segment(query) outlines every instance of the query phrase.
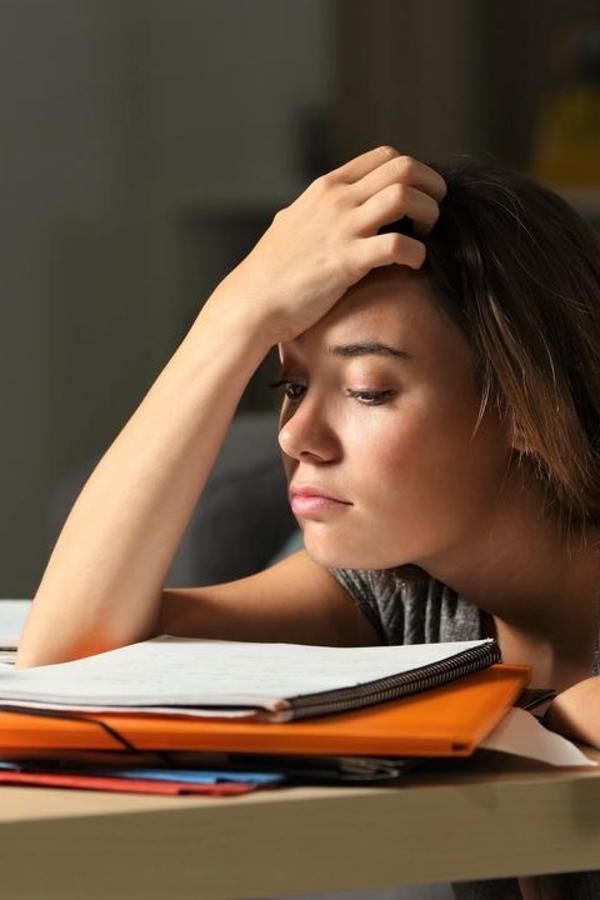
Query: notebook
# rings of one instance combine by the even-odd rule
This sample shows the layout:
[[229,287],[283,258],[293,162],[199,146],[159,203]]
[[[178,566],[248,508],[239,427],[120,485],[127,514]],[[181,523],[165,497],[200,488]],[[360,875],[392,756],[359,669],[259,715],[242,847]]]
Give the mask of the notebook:
[[64,710],[170,713],[229,718],[256,716],[265,721],[282,722],[357,709],[428,690],[488,667],[500,660],[500,651],[495,639],[389,646],[339,647],[186,638],[163,635],[149,640],[70,662],[22,669],[0,664],[0,704],[5,707]]
[[329,715],[280,723],[131,712],[127,711],[98,713],[25,708],[0,710],[0,754],[4,757],[46,755],[60,751],[121,751],[124,759],[129,755],[154,751],[185,752],[195,751],[332,756],[421,757],[470,755],[506,717],[531,679],[531,667],[520,665],[496,664],[436,687],[386,702]]

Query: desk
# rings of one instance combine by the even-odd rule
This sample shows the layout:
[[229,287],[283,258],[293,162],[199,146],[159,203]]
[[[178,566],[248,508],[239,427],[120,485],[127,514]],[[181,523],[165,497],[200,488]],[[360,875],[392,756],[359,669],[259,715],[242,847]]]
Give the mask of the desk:
[[[288,894],[371,889],[417,884],[600,868],[600,768],[559,769],[489,751],[478,751],[474,757],[435,763],[435,771],[409,773],[394,787],[306,787],[262,791],[235,798],[163,798],[22,787],[0,787],[0,879],[3,897],[21,900],[104,900],[108,898],[196,900],[279,897]],[[600,751],[581,746],[586,754],[600,762]]]

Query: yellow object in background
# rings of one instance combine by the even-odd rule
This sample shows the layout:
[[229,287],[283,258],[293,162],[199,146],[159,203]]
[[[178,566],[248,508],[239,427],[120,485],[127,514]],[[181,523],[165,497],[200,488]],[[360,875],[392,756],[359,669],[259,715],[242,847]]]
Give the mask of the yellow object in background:
[[542,110],[539,129],[535,137],[531,168],[533,177],[549,186],[567,186],[575,188],[600,188],[600,27],[593,27],[577,34],[571,53],[569,68],[563,83],[545,103]]

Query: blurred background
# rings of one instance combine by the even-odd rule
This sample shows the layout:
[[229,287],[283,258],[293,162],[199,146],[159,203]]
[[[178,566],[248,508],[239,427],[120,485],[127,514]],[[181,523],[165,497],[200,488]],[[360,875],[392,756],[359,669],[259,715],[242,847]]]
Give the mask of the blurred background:
[[[503,0],[257,0],[0,0],[1,202],[0,279],[1,284],[2,536],[0,543],[0,597],[33,597],[63,520],[90,470],[129,418],[178,345],[216,284],[251,248],[279,208],[290,203],[317,175],[378,144],[387,143],[424,161],[442,161],[457,152],[486,156],[526,172],[565,195],[594,225],[600,222],[600,17],[597,0]],[[249,385],[238,410],[241,424],[230,446],[256,446],[244,422],[271,421],[276,400],[266,388],[275,371],[269,355]],[[200,582],[203,576],[183,565],[166,583]],[[281,543],[294,526],[289,519],[274,526]]]

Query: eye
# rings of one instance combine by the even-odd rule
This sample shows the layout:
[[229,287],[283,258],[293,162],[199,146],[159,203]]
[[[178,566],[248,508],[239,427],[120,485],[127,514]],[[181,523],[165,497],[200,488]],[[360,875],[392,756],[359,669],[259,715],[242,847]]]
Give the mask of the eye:
[[300,400],[300,397],[292,392],[297,388],[304,389],[304,386],[297,382],[292,381],[288,379],[281,379],[269,385],[270,389],[279,389],[283,387],[285,396],[292,401]]
[[[367,390],[355,390],[348,388],[345,394],[350,398],[355,399],[363,405],[380,405],[392,398],[395,392],[391,390],[383,390],[379,391]],[[289,379],[282,379],[269,385],[270,389],[276,389],[285,388],[284,393],[288,400],[295,402],[301,400],[301,391],[306,390],[306,386]]]
[[348,396],[356,399],[360,402],[367,405],[380,405],[384,403],[392,397],[395,392],[391,390],[373,391],[363,390],[365,391],[356,391],[351,389],[347,389]]

